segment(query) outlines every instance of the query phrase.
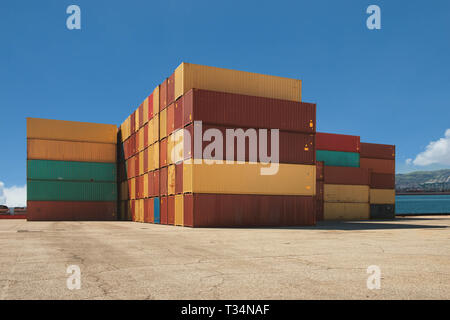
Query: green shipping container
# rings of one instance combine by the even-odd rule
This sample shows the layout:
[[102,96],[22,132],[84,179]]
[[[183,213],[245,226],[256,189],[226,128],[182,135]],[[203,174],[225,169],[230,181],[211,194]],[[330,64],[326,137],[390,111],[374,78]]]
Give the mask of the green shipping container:
[[86,181],[109,182],[116,182],[117,178],[117,169],[115,163],[76,162],[68,161],[38,160],[27,160],[27,179],[38,180],[48,180],[71,181]]
[[84,182],[62,181],[36,180],[27,180],[27,200],[44,201],[117,201],[117,184],[110,182]]
[[360,167],[360,154],[358,153],[350,152],[332,151],[320,150],[316,150],[316,161],[323,161],[325,166],[332,166],[355,167]]

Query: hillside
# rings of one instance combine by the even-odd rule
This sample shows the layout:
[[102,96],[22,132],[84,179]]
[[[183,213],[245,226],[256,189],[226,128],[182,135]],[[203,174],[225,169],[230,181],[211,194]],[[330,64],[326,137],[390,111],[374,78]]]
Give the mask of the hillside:
[[396,174],[396,191],[438,191],[440,192],[445,191],[450,191],[450,169],[443,169],[445,170],[427,171],[418,171],[405,174]]

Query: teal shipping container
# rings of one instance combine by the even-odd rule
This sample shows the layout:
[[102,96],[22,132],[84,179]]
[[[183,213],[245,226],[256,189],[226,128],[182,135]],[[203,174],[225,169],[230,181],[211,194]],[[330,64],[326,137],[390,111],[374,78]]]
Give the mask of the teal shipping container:
[[30,201],[105,201],[117,201],[117,184],[112,182],[84,182],[62,181],[36,180],[27,180],[27,200]]
[[38,160],[27,160],[27,179],[36,180],[48,180],[71,181],[85,181],[108,182],[116,182],[117,178],[117,167],[115,163],[76,162],[70,161]]
[[160,224],[160,202],[159,197],[155,197],[154,200],[154,223]]
[[360,167],[360,154],[353,152],[330,151],[324,150],[316,150],[316,161],[323,161],[325,166],[330,166],[353,167]]

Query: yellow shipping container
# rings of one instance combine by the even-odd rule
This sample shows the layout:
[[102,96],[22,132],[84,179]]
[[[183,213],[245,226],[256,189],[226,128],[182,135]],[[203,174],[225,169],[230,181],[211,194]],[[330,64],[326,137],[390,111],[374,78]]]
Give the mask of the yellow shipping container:
[[136,199],[136,180],[135,178],[131,178],[130,185],[131,183],[130,190],[130,199],[132,200]]
[[59,140],[70,141],[87,142],[102,143],[117,144],[117,131],[118,129],[116,125],[103,124],[57,120],[32,118],[27,118],[27,138],[50,140]]
[[370,204],[395,204],[395,189],[370,189]]
[[144,183],[143,181],[144,186],[142,187],[144,187],[143,194],[143,198],[148,198],[149,196],[149,190],[148,179],[148,175],[146,172],[144,175]]
[[159,113],[159,109],[160,97],[159,85],[154,89],[153,94],[153,117]]
[[346,203],[328,202],[324,202],[324,220],[364,220],[369,219],[370,215],[370,207],[369,203]]
[[144,150],[144,136],[145,132],[144,131],[144,127],[143,127],[139,129],[138,134],[139,135],[138,138],[139,143],[138,146],[138,151],[140,152]]
[[147,129],[148,139],[148,144],[150,145],[154,143],[154,135],[153,122],[153,118],[149,120]]
[[159,142],[155,142],[153,146],[153,168],[158,170],[160,162],[159,161]]
[[159,136],[159,114],[154,114],[153,121],[153,138],[154,142],[155,142],[159,141],[160,137]]
[[334,202],[357,203],[369,203],[369,186],[359,185],[346,185],[324,184],[324,202]]
[[154,145],[150,145],[148,148],[148,149],[147,163],[148,171],[152,171],[156,168],[153,167],[154,163],[153,157],[154,157],[153,153]]
[[175,163],[173,162],[174,158],[172,153],[173,153],[175,138],[174,134],[172,134],[168,136],[167,141],[167,165]]
[[27,159],[46,160],[74,161],[89,162],[93,162],[116,163],[116,144],[82,142],[52,140],[27,139]]
[[138,131],[140,127],[139,126],[139,109],[138,107],[135,111],[135,132],[139,132]]
[[175,225],[178,226],[184,226],[184,207],[183,194],[178,194],[180,195],[175,195]]
[[143,118],[144,124],[148,122],[149,118],[149,106],[148,102],[149,98],[148,97],[144,100],[143,105]]
[[173,135],[172,134],[173,139],[174,139],[172,148],[173,152],[173,157],[171,157],[173,161],[173,163],[178,163],[184,160],[184,139],[183,141],[184,136],[184,129],[180,129],[176,131],[175,131]]
[[159,139],[162,139],[167,136],[167,127],[167,109],[165,109],[161,111],[159,115]]
[[139,175],[143,175],[144,173],[144,152],[142,152],[144,151],[140,152],[139,157]]
[[138,222],[144,222],[144,200],[142,199],[138,200],[136,200],[136,220]]
[[259,163],[251,163],[235,162],[231,164],[205,164],[207,163],[196,164],[191,161],[187,161],[183,163],[183,191],[187,193],[207,193],[230,194],[256,194],[279,195],[300,195],[311,196],[315,195],[316,185],[316,174],[315,165],[278,164],[278,171],[272,175],[261,175],[262,170],[267,169],[267,165]]
[[175,164],[174,166],[173,164],[168,166],[168,179],[167,183],[168,187],[168,195],[174,195],[175,193]]
[[181,63],[175,71],[175,100],[193,88],[232,93],[295,101],[301,102],[301,80],[241,71],[200,65],[188,63]]

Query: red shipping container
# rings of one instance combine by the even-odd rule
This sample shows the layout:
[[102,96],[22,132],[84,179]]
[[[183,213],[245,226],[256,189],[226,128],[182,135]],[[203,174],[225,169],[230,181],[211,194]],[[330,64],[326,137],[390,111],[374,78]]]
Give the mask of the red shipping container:
[[148,171],[148,149],[149,148],[145,149],[143,153],[144,157],[144,165],[143,163],[144,167],[144,173],[147,173]]
[[133,200],[130,200],[131,204],[131,211],[132,221],[136,221],[136,204],[135,202],[137,201]]
[[324,219],[324,201],[322,200],[317,199],[316,202],[316,221],[323,221]]
[[183,126],[195,121],[202,121],[205,123],[244,128],[257,128],[278,129],[282,131],[289,131],[307,133],[315,133],[316,127],[316,104],[250,96],[196,89],[192,89],[183,96]]
[[167,197],[167,216],[168,216],[167,220],[167,224],[171,225],[175,225],[175,196],[173,195]]
[[395,160],[380,159],[366,158],[360,158],[360,167],[363,168],[367,168],[372,170],[372,172],[377,173],[395,174]]
[[175,192],[176,194],[180,194],[183,193],[183,164],[182,162],[175,165]]
[[152,171],[153,175],[153,186],[152,190],[153,194],[153,197],[157,197],[161,194],[159,193],[160,187],[160,171],[159,169]]
[[167,107],[167,79],[161,83],[159,92],[160,94],[160,98],[159,111],[161,111],[165,108]]
[[168,165],[167,160],[167,138],[163,138],[165,139],[160,140],[159,146],[160,150],[159,149],[160,164],[159,162],[160,167],[163,167]]
[[149,134],[148,129],[149,131],[148,123],[146,123],[144,127],[144,148],[147,148],[149,145]]
[[164,167],[159,170],[160,172],[159,181],[160,179],[160,185],[159,194],[162,195],[167,195],[168,193],[168,167]]
[[314,225],[316,220],[316,198],[304,196],[284,196],[262,195],[200,194],[185,194],[183,203],[184,207],[184,225],[195,227],[258,227],[263,226],[267,227],[286,226],[307,226]]
[[324,162],[322,161],[317,161],[316,164],[316,180],[321,181],[325,180],[324,179]]
[[319,150],[337,151],[348,152],[354,152],[358,153],[360,150],[360,136],[345,135],[341,134],[321,133],[317,132],[316,135],[316,149]]
[[153,192],[154,186],[153,179],[153,172],[148,172],[147,177],[146,175],[147,182],[148,180],[147,186],[148,184],[148,195],[149,197],[153,197],[154,195],[154,190]]
[[171,104],[175,99],[175,73],[173,73],[167,80],[167,104]]
[[130,119],[130,124],[131,134],[134,134],[136,131],[136,123],[135,121],[136,113],[135,111],[131,114]]
[[149,198],[144,200],[144,222],[149,223],[153,223],[154,221],[154,203],[153,198]]
[[139,199],[141,198],[140,189],[140,177],[136,177],[135,180],[135,189],[136,197],[134,198]]
[[139,128],[140,128],[144,125],[143,108],[143,104],[141,104],[138,109],[138,113],[139,119],[138,118],[139,124]]
[[174,131],[183,127],[183,102],[182,104],[183,99],[181,98],[174,102]]
[[84,201],[80,202],[66,201],[27,201],[27,220],[32,221],[108,221],[117,220],[117,202],[110,202],[102,201],[96,202]]
[[167,135],[170,135],[174,130],[174,105],[172,102],[167,108],[167,118],[166,125]]
[[136,177],[139,176],[139,163],[140,153],[138,153],[134,156],[135,162],[135,175]]
[[164,196],[160,197],[160,224],[168,224],[168,203],[167,196]]
[[[316,155],[314,141],[315,141],[314,134],[309,134],[284,131],[279,131],[279,141],[278,139],[279,150],[278,154],[279,156],[278,163],[304,164],[315,165]],[[238,129],[233,127],[195,123],[187,126],[183,139],[184,147],[184,159],[193,158],[195,147],[194,143],[199,143],[203,138],[197,138],[196,132],[203,132],[202,137],[207,130],[214,129],[219,130],[224,138],[223,143],[222,155],[216,155],[217,157],[224,160],[226,159],[227,146],[226,129]],[[270,156],[272,154],[271,147],[272,131],[268,129],[266,134],[260,135],[259,129],[255,130],[256,136],[255,142],[256,146],[254,156],[256,156],[256,161],[261,163],[260,153]],[[212,143],[211,141],[202,141],[202,151],[200,156],[204,159],[211,159],[216,156],[215,153],[210,156],[203,153],[206,147]],[[250,150],[248,137],[245,141],[245,149],[244,156],[246,162],[250,161]],[[234,139],[233,147],[234,149],[234,160],[238,161],[238,139]],[[260,144],[263,140],[262,137],[266,138],[267,144],[266,150],[260,150]],[[190,135],[191,139],[188,138]]]
[[323,201],[324,199],[324,181],[316,181],[316,196],[317,200],[319,200]]
[[370,170],[365,168],[350,167],[330,166],[324,166],[324,178],[325,184],[332,184],[355,185],[370,185]]
[[371,173],[371,178],[370,187],[374,189],[395,189],[395,174],[374,173]]
[[395,158],[395,145],[376,144],[372,143],[361,143],[361,145],[360,156],[364,158],[372,158],[381,159],[394,160]]

